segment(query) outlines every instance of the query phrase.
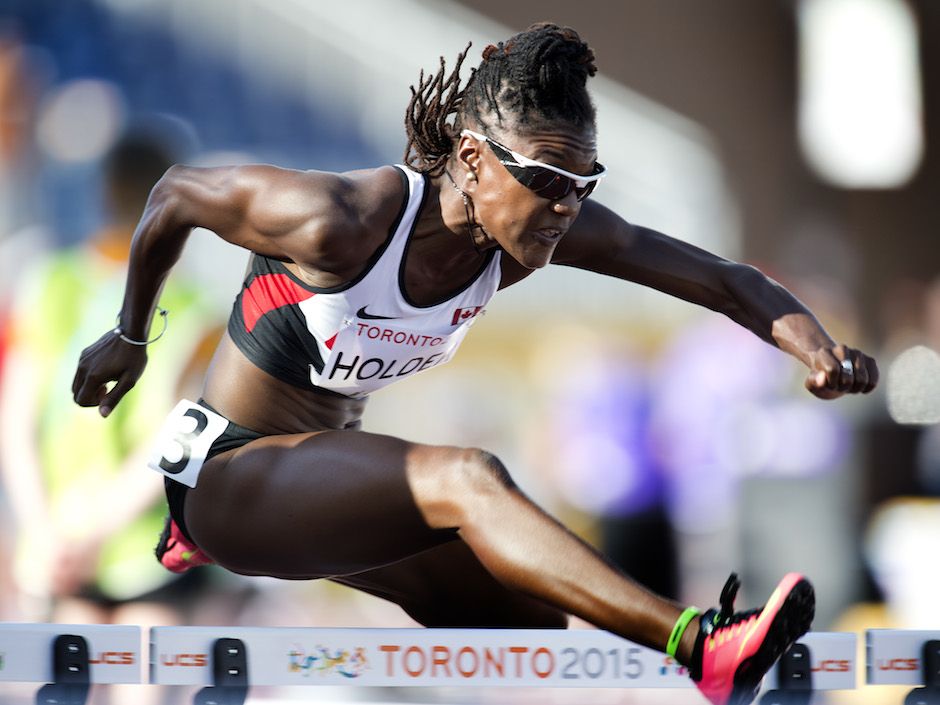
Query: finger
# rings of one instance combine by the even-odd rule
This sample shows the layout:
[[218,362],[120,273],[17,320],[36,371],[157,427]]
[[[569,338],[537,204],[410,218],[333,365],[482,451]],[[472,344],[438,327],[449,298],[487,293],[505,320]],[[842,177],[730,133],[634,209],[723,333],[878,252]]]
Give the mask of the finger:
[[821,352],[820,359],[816,362],[817,370],[821,370],[824,374],[825,378],[824,386],[834,390],[840,390],[840,380],[842,375],[841,360],[834,353],[835,348]]
[[842,392],[837,391],[830,386],[828,381],[826,372],[823,370],[817,370],[809,374],[805,380],[804,384],[807,390],[815,396],[824,400],[832,400],[842,396]]
[[834,357],[838,362],[838,378],[836,387],[839,391],[848,392],[853,392],[855,377],[855,366],[852,357],[852,350],[840,344],[833,348],[833,353]]
[[851,390],[852,393],[861,393],[868,387],[869,381],[869,373],[868,368],[865,362],[864,356],[861,352],[852,350],[850,358],[852,362],[854,375]]
[[867,356],[863,356],[865,361],[867,372],[868,370],[868,385],[863,391],[863,393],[869,393],[877,387],[880,377],[880,373],[877,363],[874,359]]
[[133,377],[125,373],[119,379],[115,385],[102,399],[99,404],[99,412],[102,417],[107,417],[124,396],[134,385],[135,381]]
[[810,373],[805,380],[805,386],[810,391],[814,391],[818,389],[826,387],[828,383],[826,372],[823,370],[818,370]]
[[82,381],[77,393],[74,397],[76,403],[81,406],[86,407],[98,406],[101,399],[107,394],[106,381],[102,382],[90,377],[85,377]]
[[78,393],[82,386],[85,380],[86,372],[81,363],[80,363],[73,378],[72,385],[72,390],[73,398],[77,397]]
[[90,345],[89,348],[85,348],[80,354],[72,384],[72,389],[73,397],[77,395],[80,389],[83,384],[88,373],[88,366],[86,362],[87,354],[90,348]]
[[838,389],[845,392],[850,393],[855,392],[856,378],[856,368],[852,356],[852,350],[845,348],[841,355],[836,354],[836,357],[839,361],[839,370]]

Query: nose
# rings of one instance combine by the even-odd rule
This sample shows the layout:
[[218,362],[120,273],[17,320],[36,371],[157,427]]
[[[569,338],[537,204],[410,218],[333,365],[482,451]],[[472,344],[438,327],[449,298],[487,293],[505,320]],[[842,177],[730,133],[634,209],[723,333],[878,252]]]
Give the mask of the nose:
[[580,203],[577,199],[576,193],[573,188],[565,197],[551,202],[551,209],[556,213],[567,217],[571,217],[577,214],[580,208]]

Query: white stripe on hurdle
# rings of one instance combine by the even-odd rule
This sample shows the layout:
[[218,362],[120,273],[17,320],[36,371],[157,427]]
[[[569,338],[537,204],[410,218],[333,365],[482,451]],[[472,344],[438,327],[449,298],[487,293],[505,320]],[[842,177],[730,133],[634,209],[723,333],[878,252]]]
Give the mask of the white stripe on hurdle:
[[63,634],[77,635],[86,638],[89,650],[89,674],[91,683],[110,684],[142,683],[142,665],[145,660],[141,652],[141,629],[137,626],[46,624],[24,623],[1,623],[0,628],[0,681],[49,683],[53,681],[52,654],[52,644],[56,637]]
[[[248,628],[204,627],[158,627],[151,630],[151,683],[170,685],[212,685],[211,650],[216,638],[239,638],[246,646],[249,682],[253,685],[396,686],[577,687],[639,688],[689,688],[693,686],[684,669],[663,654],[597,630],[382,629]],[[814,688],[820,690],[851,689],[856,687],[856,635],[840,633],[810,633],[802,641],[811,649]],[[767,685],[774,687],[776,679],[770,678]]]
[[[349,629],[282,628],[220,627],[158,627],[150,630],[150,683],[166,685],[212,685],[211,647],[217,638],[242,639],[247,653],[249,684],[255,685],[394,686],[510,686],[650,688],[691,688],[685,670],[665,655],[597,630]],[[141,651],[141,629],[137,626],[1,623],[0,628],[0,682],[52,682],[52,643],[59,634],[76,634],[88,641],[91,684],[143,683],[141,666],[147,658]],[[847,633],[809,633],[801,640],[811,651],[814,688],[821,691],[856,688],[856,635]],[[938,632],[893,632],[904,639],[904,652],[873,652],[877,662],[906,666],[911,671],[882,671],[883,679],[870,682],[919,684],[919,647],[927,638],[940,638]],[[768,687],[777,687],[775,672],[767,680]],[[885,673],[906,678],[887,681]]]
[[940,631],[920,630],[875,629],[866,631],[866,645],[867,683],[875,685],[923,685],[922,649],[925,642],[932,640],[940,640]]

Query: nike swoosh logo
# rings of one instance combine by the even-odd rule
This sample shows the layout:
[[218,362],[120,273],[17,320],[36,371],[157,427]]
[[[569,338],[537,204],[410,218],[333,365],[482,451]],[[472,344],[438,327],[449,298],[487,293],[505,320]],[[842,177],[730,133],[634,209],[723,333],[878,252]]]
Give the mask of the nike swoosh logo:
[[366,306],[362,306],[357,312],[357,317],[366,320],[391,320],[399,317],[386,316],[369,314],[366,310]]
[[763,623],[772,613],[775,617],[778,611],[777,604],[782,598],[781,592],[778,586],[774,591],[756,620],[748,630],[740,646],[737,657],[740,659],[750,639]]

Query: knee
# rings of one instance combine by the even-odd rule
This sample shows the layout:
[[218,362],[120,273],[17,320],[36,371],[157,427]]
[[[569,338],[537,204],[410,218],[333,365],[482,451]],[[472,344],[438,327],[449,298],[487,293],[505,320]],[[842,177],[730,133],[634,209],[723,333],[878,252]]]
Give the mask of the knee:
[[508,492],[515,490],[516,486],[505,466],[495,455],[480,449],[462,449],[450,470],[449,482],[450,486],[448,494],[455,502],[455,507],[461,520],[461,526],[476,516],[481,516],[480,511]]
[[505,467],[495,455],[479,449],[452,448],[447,450],[445,455],[438,454],[415,466],[410,478],[413,493],[427,523],[434,528],[461,528],[477,514],[480,507],[488,504],[496,498],[514,489],[515,485]]
[[469,496],[484,496],[501,493],[515,488],[515,484],[504,464],[493,453],[480,449],[463,449],[454,470],[462,492]]

